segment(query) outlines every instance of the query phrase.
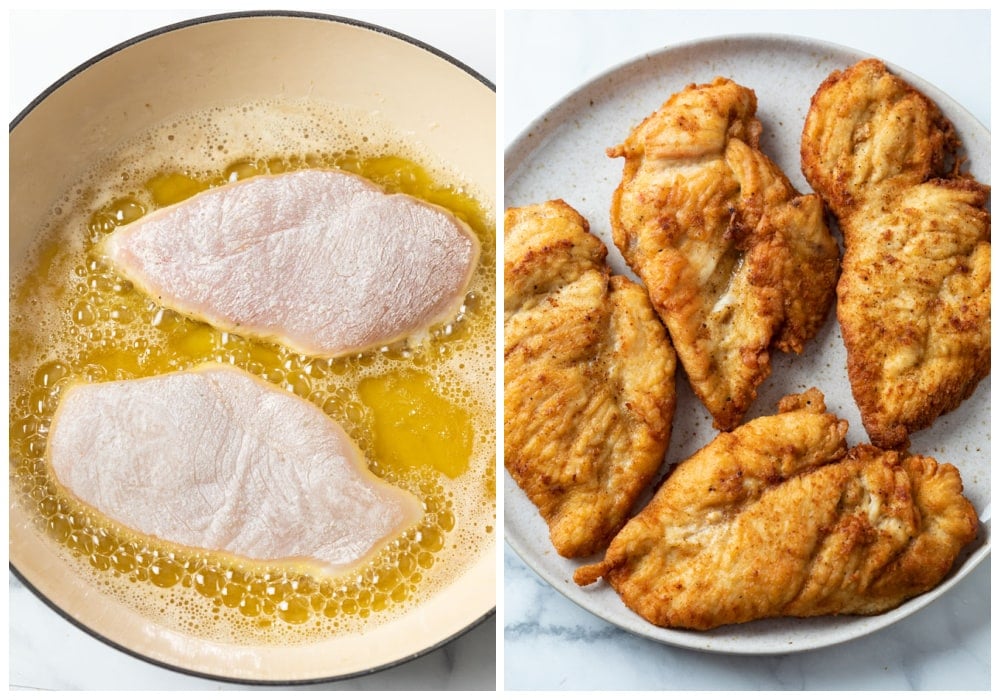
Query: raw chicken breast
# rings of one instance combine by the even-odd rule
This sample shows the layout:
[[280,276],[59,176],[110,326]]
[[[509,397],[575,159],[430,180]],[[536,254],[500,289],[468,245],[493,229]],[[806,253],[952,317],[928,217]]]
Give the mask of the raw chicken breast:
[[102,249],[117,269],[161,304],[230,332],[281,342],[299,353],[338,357],[405,338],[453,316],[460,306],[479,257],[479,242],[471,229],[448,211],[404,194],[388,194],[364,178],[341,171],[306,170],[271,176],[262,176],[208,190],[121,228],[107,238]]
[[57,479],[79,499],[128,528],[180,545],[225,552],[262,561],[306,561],[334,572],[356,565],[422,518],[422,505],[415,496],[379,479],[367,470],[362,454],[341,427],[313,405],[232,366],[209,364],[190,370],[141,379],[75,385],[67,389],[51,425],[47,457]]

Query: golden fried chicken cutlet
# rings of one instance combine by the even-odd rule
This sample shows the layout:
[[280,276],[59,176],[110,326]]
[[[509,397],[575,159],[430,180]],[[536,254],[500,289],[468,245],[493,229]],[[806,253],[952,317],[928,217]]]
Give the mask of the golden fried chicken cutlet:
[[833,299],[839,260],[838,245],[827,229],[821,200],[815,195],[799,195],[781,170],[757,148],[762,125],[755,117],[757,103],[754,91],[721,77],[709,84],[693,85],[676,94],[630,133],[624,143],[608,150],[608,156],[625,158],[622,180],[612,197],[611,218],[614,241],[631,268],[641,277],[664,323],[694,391],[712,415],[716,429],[729,430],[738,425],[756,396],[756,388],[770,373],[770,350],[799,353],[823,323]]
[[952,125],[933,102],[887,70],[884,64],[871,58],[827,77],[813,97],[801,141],[803,174],[837,217],[846,245],[838,291],[837,314],[847,352],[847,367],[852,390],[871,441],[882,448],[906,447],[911,433],[931,425],[938,416],[955,408],[970,395],[990,369],[990,238],[989,187],[957,172],[959,140]]
[[815,389],[781,400],[779,415],[757,418],[719,437],[676,468],[648,505],[614,538],[602,562],[578,568],[574,579],[583,586],[603,577],[631,609],[658,626],[703,630],[762,618],[881,613],[936,586],[949,573],[960,550],[975,538],[978,523],[974,507],[964,498],[958,469],[930,458],[863,445],[847,450],[844,440],[847,424],[825,411],[823,395]]
[[553,547],[564,557],[586,556],[602,550],[626,521],[638,496],[656,475],[668,446],[675,401],[674,387],[675,355],[643,288],[625,277],[610,275],[604,244],[589,232],[589,223],[568,204],[558,200],[505,211],[504,255],[504,457],[506,469],[548,522]]

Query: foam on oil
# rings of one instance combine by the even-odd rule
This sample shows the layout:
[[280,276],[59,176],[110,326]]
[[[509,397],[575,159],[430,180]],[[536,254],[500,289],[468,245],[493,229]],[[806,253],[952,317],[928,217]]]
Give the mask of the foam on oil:
[[[205,111],[158,126],[97,164],[53,208],[32,255],[11,274],[11,494],[28,502],[36,527],[45,531],[71,556],[81,576],[159,623],[206,638],[289,643],[349,631],[381,622],[409,609],[459,575],[492,540],[495,517],[495,223],[488,193],[469,191],[459,177],[372,118],[314,103],[260,102]],[[420,496],[426,509],[422,521],[349,575],[329,579],[307,566],[255,564],[222,554],[188,549],[137,535],[73,499],[53,478],[45,460],[46,435],[62,389],[72,382],[133,378],[186,368],[208,361],[226,362],[243,368],[315,404],[344,426],[368,457],[372,471]],[[419,337],[344,359],[317,359],[215,329],[158,306],[92,253],[95,244],[117,227],[210,187],[258,175],[308,167],[339,167],[368,177],[388,190],[405,192],[448,208],[474,228],[482,243],[482,258],[459,316]]]

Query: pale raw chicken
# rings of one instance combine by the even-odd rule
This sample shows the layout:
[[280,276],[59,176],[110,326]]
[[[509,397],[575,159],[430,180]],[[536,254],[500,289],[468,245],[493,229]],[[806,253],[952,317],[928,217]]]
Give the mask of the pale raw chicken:
[[211,364],[149,378],[70,386],[53,418],[48,447],[48,460],[57,479],[77,498],[127,528],[173,543],[268,562],[299,562],[336,573],[361,563],[422,518],[422,505],[415,496],[374,476],[366,467],[363,456],[342,428],[315,406],[235,367]]
[[446,210],[404,194],[388,194],[364,178],[337,170],[305,170],[277,175],[256,177],[205,191],[178,204],[158,210],[114,232],[103,244],[103,252],[117,269],[160,304],[234,333],[280,342],[300,353],[336,357],[377,347],[420,332],[455,315],[461,304],[479,258],[479,240],[467,225]]

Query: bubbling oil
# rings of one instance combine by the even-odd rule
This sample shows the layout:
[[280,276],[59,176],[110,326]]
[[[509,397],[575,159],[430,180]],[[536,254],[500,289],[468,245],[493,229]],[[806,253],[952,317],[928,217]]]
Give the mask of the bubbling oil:
[[[73,556],[82,575],[147,616],[178,629],[208,638],[290,642],[357,629],[407,610],[450,581],[492,541],[495,516],[495,218],[482,203],[489,195],[465,190],[457,178],[382,125],[326,105],[262,102],[206,111],[155,128],[94,167],[56,206],[32,256],[11,277],[11,495],[26,501],[35,525]],[[420,497],[424,507],[423,519],[350,574],[330,578],[305,563],[256,563],[139,536],[72,498],[54,478],[45,458],[47,434],[62,391],[71,383],[135,378],[188,368],[206,362],[227,363],[244,369],[315,404],[345,428],[366,455],[372,472]],[[280,345],[245,338],[181,316],[140,293],[94,252],[95,245],[118,227],[209,188],[260,175],[314,167],[339,168],[365,176],[391,192],[403,192],[447,208],[468,223],[481,239],[481,260],[458,316],[422,335],[364,353],[333,359],[300,355]]]

